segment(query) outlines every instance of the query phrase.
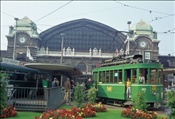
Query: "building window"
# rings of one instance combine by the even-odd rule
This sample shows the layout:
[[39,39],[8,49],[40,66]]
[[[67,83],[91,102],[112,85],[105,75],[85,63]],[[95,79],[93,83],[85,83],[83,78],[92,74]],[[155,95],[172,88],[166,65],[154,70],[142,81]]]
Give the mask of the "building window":
[[80,62],[77,66],[77,68],[83,72],[86,72],[86,64],[84,62]]

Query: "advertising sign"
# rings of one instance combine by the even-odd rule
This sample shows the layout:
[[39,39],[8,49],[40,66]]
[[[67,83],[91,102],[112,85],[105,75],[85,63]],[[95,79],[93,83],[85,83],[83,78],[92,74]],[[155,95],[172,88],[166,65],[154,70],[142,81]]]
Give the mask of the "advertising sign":
[[150,60],[150,52],[145,52],[145,59]]

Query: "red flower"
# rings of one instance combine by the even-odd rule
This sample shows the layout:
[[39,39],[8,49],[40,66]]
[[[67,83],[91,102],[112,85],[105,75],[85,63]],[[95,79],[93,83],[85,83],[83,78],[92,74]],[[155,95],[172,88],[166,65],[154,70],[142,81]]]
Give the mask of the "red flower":
[[154,112],[149,112],[147,113],[140,110],[132,109],[133,108],[128,108],[124,110],[123,110],[121,114],[121,116],[125,117],[136,118],[149,119],[153,119],[157,118],[157,114]]
[[68,110],[67,110],[63,108],[59,110],[50,110],[43,112],[43,113],[40,117],[40,118],[39,117],[35,117],[35,119],[50,119],[48,118],[52,117],[54,119],[64,119],[62,118],[67,119],[82,119],[84,117],[91,117],[96,116],[96,112],[94,111],[102,111],[102,112],[106,111],[106,108],[101,103],[93,105],[91,105],[87,103],[88,104],[84,104],[83,107],[84,108],[77,108],[74,106],[73,106]]
[[11,117],[15,116],[17,113],[15,109],[12,105],[10,105],[5,108],[1,110],[0,118],[4,118]]

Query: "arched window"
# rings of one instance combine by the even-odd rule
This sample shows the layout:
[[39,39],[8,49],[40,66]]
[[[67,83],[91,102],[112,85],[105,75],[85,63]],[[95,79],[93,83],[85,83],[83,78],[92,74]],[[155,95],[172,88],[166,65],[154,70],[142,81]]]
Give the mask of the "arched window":
[[84,62],[80,62],[77,66],[79,70],[83,71],[81,72],[86,72],[86,64]]

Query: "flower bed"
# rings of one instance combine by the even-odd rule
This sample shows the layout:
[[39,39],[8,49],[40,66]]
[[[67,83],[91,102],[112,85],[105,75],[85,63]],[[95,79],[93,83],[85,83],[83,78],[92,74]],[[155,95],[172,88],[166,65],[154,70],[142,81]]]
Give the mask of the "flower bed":
[[93,105],[92,105],[88,103],[84,104],[83,107],[88,108],[89,108],[94,111],[97,112],[106,112],[106,107],[100,102],[98,103],[97,103]]
[[16,115],[17,113],[15,109],[12,105],[8,105],[10,106],[7,106],[7,108],[2,109],[0,113],[0,118],[4,118],[17,116]]
[[127,108],[127,109],[122,111],[121,116],[130,118],[139,119],[156,119],[157,117],[157,113],[153,111],[144,112],[140,110],[132,108]]
[[67,110],[63,108],[58,110],[49,110],[45,112],[39,117],[35,116],[35,119],[80,119],[90,117],[95,117],[96,115],[96,111],[101,112],[105,112],[106,110],[106,108],[100,103],[98,104],[92,105],[88,104],[84,104],[82,108],[77,108],[74,106],[73,106],[69,109]]

